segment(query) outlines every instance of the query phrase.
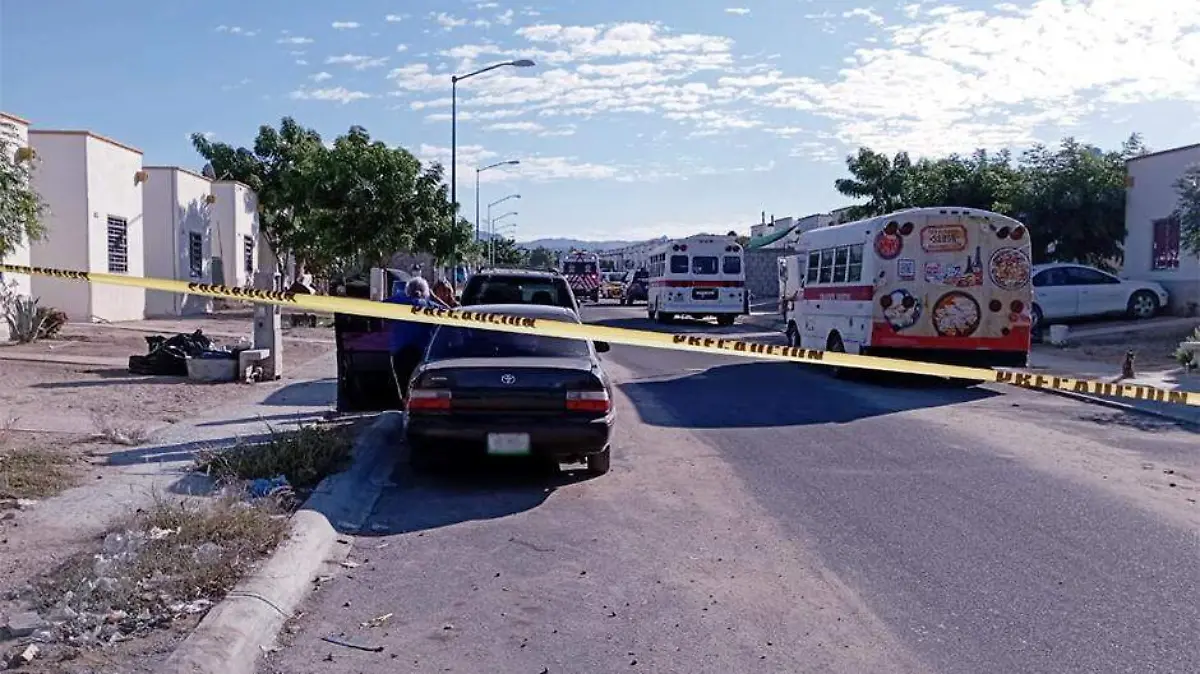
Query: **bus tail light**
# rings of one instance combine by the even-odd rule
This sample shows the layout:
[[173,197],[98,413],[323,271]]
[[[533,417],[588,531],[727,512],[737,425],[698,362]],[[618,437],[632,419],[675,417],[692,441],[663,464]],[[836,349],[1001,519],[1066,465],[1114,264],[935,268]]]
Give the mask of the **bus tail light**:
[[415,388],[410,391],[406,407],[409,412],[444,411],[450,410],[452,402],[452,392],[445,389],[423,389]]
[[607,413],[611,408],[611,400],[606,390],[591,390],[587,391],[567,391],[566,396],[566,407],[568,411],[588,412]]

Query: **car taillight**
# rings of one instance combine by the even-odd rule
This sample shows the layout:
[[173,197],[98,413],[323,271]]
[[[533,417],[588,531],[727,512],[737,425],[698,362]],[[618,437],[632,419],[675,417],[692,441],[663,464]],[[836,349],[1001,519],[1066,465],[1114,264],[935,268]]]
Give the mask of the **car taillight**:
[[412,411],[442,411],[451,409],[452,397],[451,391],[443,389],[411,389],[407,403],[407,410]]
[[567,391],[566,396],[566,408],[571,411],[598,412],[604,413],[610,410],[611,402],[606,390],[597,391]]

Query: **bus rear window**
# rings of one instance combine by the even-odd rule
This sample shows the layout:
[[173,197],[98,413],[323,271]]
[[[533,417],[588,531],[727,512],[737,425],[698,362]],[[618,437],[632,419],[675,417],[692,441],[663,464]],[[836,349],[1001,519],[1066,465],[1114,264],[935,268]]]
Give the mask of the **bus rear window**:
[[686,255],[673,255],[670,259],[670,272],[674,274],[684,274],[688,273],[688,259]]
[[692,258],[692,273],[700,275],[712,275],[717,274],[718,268],[718,258],[715,256],[696,256]]
[[722,273],[728,275],[735,275],[740,274],[742,269],[741,258],[736,256],[725,256],[723,259]]

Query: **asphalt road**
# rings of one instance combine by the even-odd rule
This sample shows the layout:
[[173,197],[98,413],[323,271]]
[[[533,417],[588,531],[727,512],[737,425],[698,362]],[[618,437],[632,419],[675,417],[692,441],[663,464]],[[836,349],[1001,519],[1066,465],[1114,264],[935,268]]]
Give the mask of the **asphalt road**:
[[[401,463],[351,556],[361,565],[325,583],[260,672],[271,672],[825,672],[1177,672],[1200,673],[1200,436],[1163,422],[1030,391],[889,381],[841,381],[802,366],[619,347],[605,357],[619,388],[620,424],[611,474],[588,480],[577,471],[548,472],[523,464],[491,464],[437,477],[413,476]],[[641,309],[606,307],[585,310],[589,321],[649,328]],[[364,652],[319,641],[334,633],[384,652]],[[683,323],[671,329],[736,334],[747,329]],[[359,624],[390,612],[393,616],[378,628]]]

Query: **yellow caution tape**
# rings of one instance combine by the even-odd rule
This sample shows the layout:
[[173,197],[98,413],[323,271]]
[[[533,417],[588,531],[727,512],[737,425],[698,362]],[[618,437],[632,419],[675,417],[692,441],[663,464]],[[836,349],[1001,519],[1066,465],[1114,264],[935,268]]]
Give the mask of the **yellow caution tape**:
[[1139,385],[1105,382],[1047,375],[951,365],[747,342],[728,338],[690,334],[675,334],[493,314],[467,309],[431,309],[360,299],[241,288],[174,280],[133,277],[113,274],[0,264],[0,272],[44,276],[95,283],[296,307],[308,310],[364,316],[564,338],[605,341],[618,344],[834,366],[1006,384],[1031,389],[1059,390],[1085,394],[1200,406],[1200,394]]

